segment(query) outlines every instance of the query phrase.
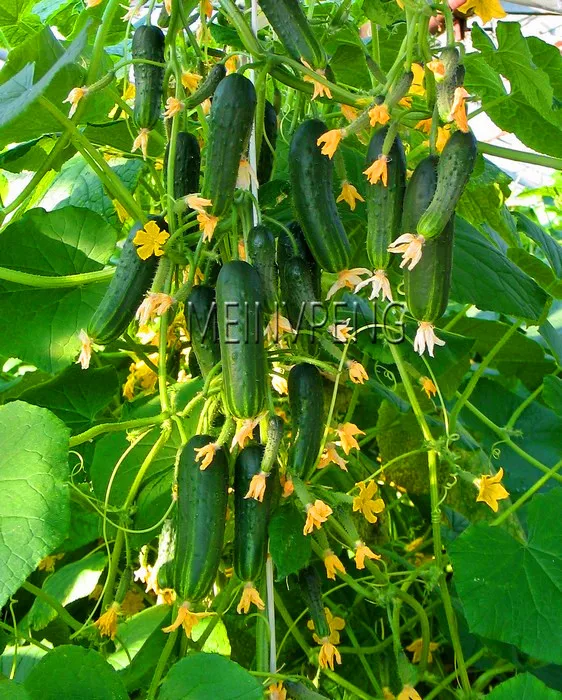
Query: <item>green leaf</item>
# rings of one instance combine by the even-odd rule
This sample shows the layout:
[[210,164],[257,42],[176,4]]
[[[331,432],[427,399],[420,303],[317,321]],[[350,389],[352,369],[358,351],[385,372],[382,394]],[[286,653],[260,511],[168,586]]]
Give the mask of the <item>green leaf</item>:
[[548,43],[535,36],[528,36],[525,40],[531,53],[534,64],[547,74],[554,93],[554,97],[560,101],[562,100],[562,57],[558,48],[554,45]]
[[30,697],[25,688],[14,681],[9,680],[6,678],[0,678],[0,694],[3,700],[31,700]]
[[562,279],[562,246],[546,231],[540,225],[521,213],[515,213],[517,224],[519,229],[524,233],[540,247],[555,274],[558,279]]
[[[62,567],[45,579],[41,589],[65,606],[75,601],[90,595],[97,584],[107,562],[106,552],[97,552],[89,556]],[[36,598],[25,620],[31,629],[39,630],[47,626],[49,622],[57,617],[57,612],[43,600]]]
[[117,671],[123,671],[129,667],[142,648],[153,633],[160,630],[170,615],[170,607],[163,605],[156,605],[145,609],[119,624],[119,633],[116,642],[116,651],[110,654],[107,658],[108,663]]
[[[17,663],[14,679],[18,684],[23,683],[32,670],[48,652],[34,645],[31,644],[27,646],[7,646],[0,657],[0,673],[7,677],[10,676],[15,658]],[[0,679],[0,690],[4,691]],[[28,693],[26,699],[30,698]],[[48,642],[46,646],[51,646]]]
[[11,46],[15,46],[26,40],[30,34],[37,32],[43,27],[38,17],[31,13],[35,0],[3,0],[0,6],[0,30]]
[[[0,281],[0,352],[10,356],[16,356],[46,372],[57,373],[74,361],[80,348],[78,337],[79,330],[86,327],[106,288],[107,283],[96,283],[81,287],[57,289],[41,289]],[[6,228],[0,238],[0,266],[47,276],[67,275],[100,270],[113,252],[115,245],[115,231],[100,217],[90,210],[66,207],[52,212],[36,209],[29,210],[17,221]]]
[[[211,633],[203,645],[202,651],[206,653],[214,653],[229,657],[232,651],[226,626],[221,619],[215,625]],[[211,616],[207,618],[202,618],[192,630],[192,637],[195,642],[202,636],[209,624],[213,621]]]
[[[117,150],[129,153],[132,151],[133,141],[137,134],[131,132],[131,123],[125,119],[121,119],[87,126],[84,131],[85,137],[94,144],[105,146],[109,146]],[[147,154],[152,157],[157,157],[162,155],[164,151],[164,131],[163,126],[159,123],[151,133],[148,143]],[[154,137],[158,134],[162,137],[159,139]],[[136,163],[140,165],[141,161],[137,160]]]
[[486,697],[492,700],[513,700],[515,697],[518,700],[562,700],[562,693],[549,688],[540,680],[530,673],[522,673],[502,683],[494,688]]
[[521,248],[509,248],[506,252],[507,256],[511,260],[521,269],[532,278],[547,292],[555,298],[562,298],[562,279],[557,279],[549,266],[538,258]]
[[80,698],[80,700],[129,700],[122,681],[117,674],[98,652],[78,646],[62,645],[47,654],[32,670],[24,684],[32,700],[59,700],[63,698]]
[[541,660],[562,663],[562,534],[559,527],[559,516],[562,505],[562,489],[557,488],[545,495],[536,494],[528,507],[528,541],[518,541],[504,530],[483,523],[471,527],[449,546],[449,552],[453,565],[455,586],[471,631],[476,634],[515,645],[525,653]]
[[138,531],[143,530],[149,530],[131,536],[132,546],[139,547],[153,539],[156,533],[156,527],[172,503],[173,474],[171,469],[161,473],[157,474],[147,479],[137,498],[133,529]]
[[2,495],[0,502],[0,530],[2,534],[0,541],[0,607],[16,591],[44,557],[54,551],[67,535],[69,523],[68,464],[68,430],[61,421],[48,411],[19,401],[0,408],[0,488]]
[[545,402],[558,416],[562,417],[562,379],[555,376],[548,376],[544,378],[543,397]]
[[277,510],[271,519],[269,526],[270,552],[277,571],[277,580],[281,580],[307,566],[312,552],[311,539],[303,534],[304,520],[302,515],[291,503]]
[[393,0],[363,0],[363,4],[362,9],[368,19],[376,25],[387,27],[391,25],[402,16],[402,11],[397,3]]
[[539,320],[544,310],[548,297],[535,281],[523,272],[471,225],[460,217],[456,217],[454,263],[452,280],[451,297],[458,302],[473,304],[481,310],[496,311],[532,321]]
[[263,689],[261,684],[238,664],[217,654],[209,654],[199,653],[187,657],[174,664],[165,678],[160,691],[159,700],[208,700],[213,697],[217,700],[261,700],[263,696]]
[[111,401],[119,391],[119,382],[117,373],[113,367],[109,366],[98,368],[91,368],[87,371],[82,370],[79,366],[74,364],[50,381],[23,392],[20,397],[23,401],[47,408],[65,422],[73,434],[84,431],[93,424],[98,413],[108,406]]
[[369,70],[366,63],[364,53],[364,49],[350,44],[340,44],[330,60],[330,66],[336,78],[337,84],[342,84],[360,89],[369,90],[371,86],[371,80]]

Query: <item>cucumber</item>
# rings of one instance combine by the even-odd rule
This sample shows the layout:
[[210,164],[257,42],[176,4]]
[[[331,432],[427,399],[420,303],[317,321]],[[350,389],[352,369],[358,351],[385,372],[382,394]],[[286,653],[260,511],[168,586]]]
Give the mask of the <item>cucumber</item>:
[[226,518],[228,479],[228,460],[223,448],[216,451],[212,464],[208,468],[202,471],[196,459],[196,450],[213,442],[213,438],[206,435],[196,435],[190,439],[183,449],[179,460],[177,482],[177,515],[174,584],[174,588],[180,601],[198,602],[209,593],[216,577],[221,557]]
[[185,105],[187,109],[192,109],[214,94],[219,84],[226,76],[226,69],[223,63],[217,63],[212,68],[205,79],[201,84],[185,101]]
[[191,346],[197,360],[198,365],[204,378],[220,360],[220,348],[218,340],[217,314],[215,298],[215,290],[211,287],[200,285],[194,286],[186,302],[185,308],[186,324],[191,340]]
[[[406,180],[406,159],[401,139],[397,136],[394,140],[388,155],[390,160],[387,165],[388,180],[386,187],[380,180],[375,185],[367,183],[366,188],[367,223],[367,253],[371,264],[375,270],[385,270],[389,267],[392,260],[392,254],[388,252],[388,247],[398,236],[402,213],[402,209]],[[388,132],[388,127],[386,126],[375,132],[370,141],[367,153],[366,167],[370,166],[379,156],[382,152],[383,144]]]
[[263,472],[270,473],[275,465],[284,430],[284,420],[279,416],[273,414],[269,417],[267,429],[267,439],[261,463],[261,469]]
[[[412,270],[404,269],[404,279],[406,299],[409,311],[416,320],[433,323],[441,317],[447,308],[451,280],[453,248],[454,214],[438,236],[429,239],[424,243],[422,258]],[[403,232],[414,231],[418,221],[432,201],[438,181],[437,166],[437,157],[430,156],[419,163],[408,184],[404,201],[404,212],[402,226]]]
[[[290,223],[287,227],[291,235],[291,239],[285,231],[281,230],[278,236],[277,257],[278,266],[281,276],[284,264],[296,255],[304,259],[310,271],[315,295],[315,298],[320,298],[321,294],[321,270],[307,245],[301,226],[295,221]],[[296,252],[293,243],[293,241],[296,245]]]
[[250,230],[247,239],[247,250],[249,261],[255,268],[259,275],[261,281],[264,301],[264,311],[270,315],[275,310],[277,298],[278,276],[278,272],[275,257],[275,240],[273,235],[269,229],[263,225],[257,225]]
[[451,217],[469,179],[473,169],[477,153],[477,142],[472,132],[465,133],[457,130],[448,141],[444,148],[439,161],[436,191],[430,205],[420,218],[417,227],[417,233],[427,239],[440,234]]
[[229,413],[236,418],[243,419],[253,418],[259,415],[263,408],[267,387],[265,353],[263,339],[263,296],[259,274],[251,265],[243,261],[230,261],[222,267],[217,279],[216,290],[220,346],[223,375],[223,388],[226,407]]
[[270,102],[266,99],[265,104],[263,127],[263,136],[260,149],[260,155],[257,167],[257,178],[260,185],[264,184],[270,180],[273,169],[276,143],[277,141],[277,113]]
[[244,582],[256,582],[263,570],[267,555],[268,533],[271,499],[273,488],[272,480],[277,477],[273,476],[267,479],[263,502],[250,498],[245,498],[252,479],[255,475],[260,473],[263,453],[263,447],[256,445],[251,445],[240,452],[235,464],[234,472],[234,569],[237,577]]
[[281,285],[281,299],[284,305],[284,310],[294,330],[298,331],[304,328],[309,329],[315,321],[314,307],[319,304],[314,285],[314,281],[309,267],[303,258],[293,257],[284,263],[282,268]]
[[310,471],[315,468],[318,457],[324,431],[323,381],[319,371],[315,366],[308,363],[301,363],[293,366],[288,377],[289,402],[290,406],[292,431],[292,440],[288,456],[288,471],[294,476],[306,479]]
[[259,4],[270,24],[290,56],[297,60],[303,59],[314,68],[324,67],[326,58],[322,48],[312,31],[311,26],[304,13],[298,0],[259,0]]
[[321,153],[316,141],[327,129],[324,123],[315,118],[302,123],[295,132],[290,145],[289,165],[294,207],[308,246],[319,266],[329,272],[335,273],[348,268],[351,254],[350,245],[344,228],[339,217],[333,192],[332,179],[333,165],[331,159]]
[[455,89],[461,84],[465,74],[459,63],[460,59],[460,54],[458,49],[454,47],[445,47],[440,55],[440,59],[443,63],[445,68],[445,73],[442,79],[436,81],[436,102],[439,115],[442,121],[449,122],[451,119],[451,109],[453,104]]
[[158,540],[158,544],[157,557],[153,567],[156,571],[157,581],[158,585],[161,589],[168,588],[173,588],[174,582],[173,578],[175,549],[175,528],[173,519],[168,519],[164,521]]
[[[161,116],[163,92],[164,68],[143,63],[133,65],[135,87],[134,120],[139,128],[151,129],[155,127]],[[131,53],[133,59],[144,59],[160,63],[164,63],[165,36],[159,27],[152,25],[142,25],[136,29],[133,36]]]
[[[152,282],[157,268],[158,258],[152,254],[145,262],[139,256],[133,241],[138,231],[144,227],[141,223],[136,223],[124,243],[121,254],[113,276],[103,298],[91,317],[87,330],[88,337],[94,342],[104,345],[118,338],[127,329]],[[164,218],[149,216],[149,220],[155,221],[161,229],[167,228]]]
[[256,102],[256,95],[254,87],[250,80],[237,73],[232,73],[221,81],[215,93],[211,109],[210,118],[209,138],[207,148],[207,164],[202,192],[202,196],[212,200],[211,214],[221,217],[230,207],[234,194],[240,161],[246,149],[252,128]]
[[[174,179],[173,195],[175,199],[179,199],[189,194],[199,192],[200,158],[200,150],[197,138],[192,134],[188,132],[181,132],[177,134],[175,156]],[[166,147],[163,172],[166,177],[167,169],[170,143]]]
[[319,574],[313,566],[308,566],[300,571],[298,577],[299,589],[314,625],[314,631],[320,639],[330,636],[330,630],[326,616],[322,597],[321,580]]

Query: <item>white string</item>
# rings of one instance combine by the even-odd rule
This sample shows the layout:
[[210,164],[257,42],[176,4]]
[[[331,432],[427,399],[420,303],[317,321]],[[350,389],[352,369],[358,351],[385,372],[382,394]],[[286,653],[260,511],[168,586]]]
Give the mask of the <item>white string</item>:
[[[256,201],[258,196],[257,167],[256,132],[256,125],[254,120],[254,125],[252,130],[249,147],[249,163],[252,175],[250,178],[250,190],[254,196]],[[258,7],[257,0],[252,0],[251,9],[251,25],[252,31],[257,37],[258,27]],[[258,217],[258,213],[255,201],[252,202],[252,215],[254,227],[259,223]],[[255,70],[252,68],[249,72],[250,81],[255,85]]]

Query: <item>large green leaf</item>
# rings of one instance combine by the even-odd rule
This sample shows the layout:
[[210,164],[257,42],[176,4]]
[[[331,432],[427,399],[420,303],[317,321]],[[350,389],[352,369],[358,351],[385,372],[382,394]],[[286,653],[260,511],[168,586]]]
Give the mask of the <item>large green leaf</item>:
[[545,229],[525,215],[520,213],[515,213],[518,228],[536,243],[540,247],[558,280],[562,278],[562,247]]
[[0,694],[3,700],[31,700],[31,699],[25,688],[14,681],[11,681],[6,678],[0,678]]
[[[48,652],[37,646],[32,644],[25,646],[7,646],[0,657],[0,673],[7,677],[11,674],[15,661],[17,662],[15,666],[16,670],[13,678],[18,684],[23,683],[32,670]],[[30,698],[29,694],[25,694],[25,700]],[[4,690],[0,684],[0,691]],[[0,692],[0,697],[4,697]]]
[[0,490],[2,494],[0,505],[0,607],[15,592],[43,558],[54,550],[67,536],[69,524],[68,463],[68,430],[62,422],[47,410],[18,401],[0,408]]
[[39,19],[32,11],[35,0],[2,0],[0,7],[0,30],[2,34],[7,40],[10,46],[16,46],[27,39],[29,35],[39,31],[42,27]]
[[261,700],[263,696],[263,689],[261,684],[238,664],[217,654],[211,654],[199,653],[182,659],[172,666],[163,682],[158,700],[208,700],[212,697],[216,700]]
[[281,580],[289,575],[298,571],[308,565],[311,554],[311,538],[303,535],[304,518],[291,503],[275,511],[269,525],[270,551],[276,568],[277,580]]
[[562,693],[547,687],[541,680],[529,673],[522,673],[504,682],[497,686],[486,696],[491,700],[532,700],[562,700]]
[[[91,594],[98,582],[107,562],[107,555],[100,551],[82,559],[62,567],[45,579],[42,587],[43,591],[65,606],[79,599],[84,598]],[[57,612],[47,603],[40,598],[36,598],[26,618],[27,624],[33,629],[39,630],[47,626],[49,622],[57,617]]]
[[122,681],[114,670],[97,651],[89,650],[79,646],[63,645],[46,654],[43,658],[32,670],[24,684],[32,700],[61,700],[61,698],[80,698],[80,700],[129,700]]
[[455,242],[451,297],[458,302],[473,304],[481,310],[496,311],[532,321],[538,321],[543,313],[548,296],[535,281],[521,270],[472,226],[460,217],[456,217]]
[[[0,285],[0,352],[10,356],[14,355],[49,373],[59,372],[76,358],[80,345],[77,335],[81,329],[86,327],[106,288],[106,283],[97,283],[81,287],[57,289],[40,289],[2,281]],[[72,207],[67,207],[52,212],[36,209],[30,210],[16,222],[8,226],[0,237],[0,266],[46,276],[68,275],[99,270],[107,262],[115,247],[116,233],[100,216],[89,210]]]
[[471,527],[449,546],[449,552],[453,565],[455,586],[471,631],[476,634],[515,645],[524,652],[541,660],[562,663],[562,532],[559,526],[559,517],[562,506],[562,489],[557,488],[545,495],[537,494],[528,507],[528,537],[526,541],[518,541],[504,530],[482,523]]
[[521,248],[509,248],[506,252],[509,259],[513,261],[517,266],[531,277],[549,294],[554,298],[562,298],[562,279],[556,277],[551,268],[541,260],[532,254]]
[[544,380],[544,384],[543,397],[548,406],[553,409],[558,416],[562,417],[562,380],[560,377],[552,376],[547,376]]

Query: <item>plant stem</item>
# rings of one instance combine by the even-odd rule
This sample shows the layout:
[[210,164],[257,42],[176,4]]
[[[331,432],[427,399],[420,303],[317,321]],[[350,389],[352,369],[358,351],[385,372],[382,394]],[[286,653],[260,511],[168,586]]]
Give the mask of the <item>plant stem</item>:
[[159,685],[169,657],[174,647],[178,633],[177,629],[168,634],[169,635],[165,645],[161,653],[147,692],[146,700],[154,700]]
[[[457,672],[455,670],[447,676],[425,696],[425,700],[434,700],[434,698],[439,698],[441,691],[448,687],[457,677]],[[484,656],[485,656],[487,652],[486,648],[482,648],[467,660],[466,659],[465,665],[467,668],[471,666]]]
[[513,149],[485,143],[478,141],[478,149],[480,153],[520,162],[528,163],[558,170],[562,170],[562,158],[558,158],[546,155],[529,152],[520,151]]
[[509,419],[505,425],[505,430],[509,431],[513,429],[516,423],[522,414],[528,407],[539,395],[543,391],[544,385],[542,383],[516,408]]
[[0,279],[11,282],[35,288],[50,289],[72,288],[108,280],[113,276],[115,269],[114,267],[92,272],[70,275],[58,276],[38,275],[0,267]]
[[22,584],[22,588],[26,590],[42,600],[55,610],[62,621],[66,623],[69,627],[75,631],[81,630],[82,625],[75,618],[71,616],[61,603],[55,598],[40,588],[26,581]]
[[84,432],[71,437],[69,441],[69,447],[71,448],[89,441],[106,432],[118,432],[161,424],[169,417],[168,413],[161,413],[159,415],[112,423],[105,423],[94,426]]

